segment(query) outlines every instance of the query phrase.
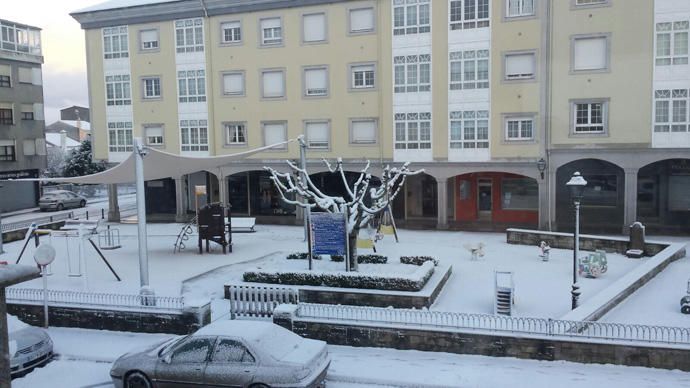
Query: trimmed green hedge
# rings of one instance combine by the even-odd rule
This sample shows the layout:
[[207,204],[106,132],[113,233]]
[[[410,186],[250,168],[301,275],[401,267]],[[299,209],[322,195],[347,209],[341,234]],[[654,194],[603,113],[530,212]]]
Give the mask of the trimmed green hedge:
[[[386,264],[389,259],[385,256],[374,254],[366,254],[362,255],[357,255],[357,262],[360,264]],[[338,262],[344,262],[344,256],[338,255],[331,255],[331,261]]]
[[436,267],[438,264],[438,260],[430,256],[401,256],[399,261],[403,264],[408,264],[420,266],[426,262],[432,262]]
[[[292,253],[287,256],[286,259],[289,260],[308,260],[308,252],[295,252],[297,253]],[[312,259],[317,260],[321,260],[321,257],[318,255],[312,255]]]

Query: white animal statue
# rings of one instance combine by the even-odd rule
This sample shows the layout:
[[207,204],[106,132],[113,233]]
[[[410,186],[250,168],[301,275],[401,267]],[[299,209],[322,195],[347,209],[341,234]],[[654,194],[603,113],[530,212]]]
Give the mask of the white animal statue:
[[482,241],[478,243],[466,243],[462,246],[466,249],[471,253],[471,258],[473,261],[478,260],[479,257],[483,257],[484,253],[483,248],[484,250],[485,245]]
[[542,259],[542,261],[549,261],[549,256],[551,247],[545,241],[541,241],[540,246],[541,253],[540,256]]

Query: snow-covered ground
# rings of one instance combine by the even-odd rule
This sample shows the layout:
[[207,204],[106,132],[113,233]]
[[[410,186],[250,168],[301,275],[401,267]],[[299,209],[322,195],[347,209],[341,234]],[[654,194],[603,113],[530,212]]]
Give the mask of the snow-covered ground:
[[[587,387],[627,388],[636,387],[690,387],[690,373],[683,372],[634,367],[525,360],[401,350],[328,346],[332,360],[328,376],[328,386],[333,388],[390,387],[528,387],[532,388],[553,386],[578,388]],[[58,359],[20,379],[15,379],[12,384],[14,388],[71,387],[110,387],[109,370],[112,362],[121,354],[157,341],[167,335],[112,332],[82,329],[52,328],[48,331],[55,342],[55,349],[60,355]]]

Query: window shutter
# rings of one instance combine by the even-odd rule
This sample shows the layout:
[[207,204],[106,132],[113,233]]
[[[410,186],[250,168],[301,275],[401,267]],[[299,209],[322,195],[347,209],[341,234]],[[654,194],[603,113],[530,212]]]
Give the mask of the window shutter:
[[32,82],[32,70],[31,68],[23,67],[19,67],[18,77],[20,83],[27,83],[31,84]]
[[573,64],[574,70],[588,70],[605,69],[607,66],[607,42],[605,37],[598,37],[594,38],[574,39]]
[[158,41],[158,31],[156,30],[146,30],[141,32],[141,41],[144,42],[149,42]]
[[232,74],[224,74],[223,76],[224,90],[224,94],[242,94],[244,90],[243,83],[243,75],[240,73],[236,73]]
[[10,65],[8,65],[0,64],[0,76],[10,76],[11,78],[11,69]]
[[284,96],[284,92],[283,71],[275,71],[273,72],[267,72],[263,73],[263,96],[268,98],[273,97],[280,97]]
[[41,68],[32,68],[32,84],[37,85],[42,85],[42,73]]
[[506,78],[516,78],[532,76],[534,73],[534,66],[535,66],[533,54],[519,54],[513,55],[506,56]]
[[354,143],[376,143],[376,125],[375,121],[371,120],[364,121],[352,121],[352,139]]
[[265,145],[270,145],[286,141],[285,140],[285,124],[279,123],[275,124],[264,124],[264,133]]
[[221,24],[221,29],[225,30],[226,29],[240,28],[240,22],[238,21],[234,21],[236,22],[226,22]]
[[37,138],[35,139],[35,143],[36,151],[37,155],[45,155],[47,154],[46,145],[46,140],[43,138]]
[[326,23],[325,14],[311,14],[309,15],[304,15],[303,20],[303,37],[305,42],[317,42],[326,40]]
[[35,103],[33,104],[34,120],[44,120],[44,105],[41,103]]
[[21,112],[29,112],[33,113],[34,112],[34,108],[33,104],[21,104]]
[[356,9],[350,11],[350,31],[353,32],[370,31],[374,29],[374,12],[373,8],[366,8],[364,9]]
[[329,126],[327,122],[314,122],[306,124],[306,133],[308,142],[310,147],[328,147],[328,139],[329,135],[328,132]]
[[32,156],[36,154],[36,147],[35,140],[24,140],[23,143],[23,152],[25,156]]
[[326,94],[327,90],[327,78],[325,69],[309,69],[305,71],[305,77],[306,95],[321,95]]
[[263,29],[272,28],[276,28],[281,27],[281,22],[280,18],[273,18],[269,19],[265,19],[261,20],[261,28]]
[[163,135],[163,128],[159,126],[152,126],[146,128],[146,136],[149,137],[162,137]]

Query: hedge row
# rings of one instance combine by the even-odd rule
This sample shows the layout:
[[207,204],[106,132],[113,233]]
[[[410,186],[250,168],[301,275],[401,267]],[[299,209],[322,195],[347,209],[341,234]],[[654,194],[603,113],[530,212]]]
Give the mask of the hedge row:
[[426,262],[432,262],[436,267],[438,264],[438,260],[430,256],[401,256],[399,261],[403,264],[408,264],[420,266]]
[[396,276],[392,275],[366,274],[354,272],[328,273],[330,272],[306,271],[266,272],[254,271],[248,271],[243,274],[243,281],[248,282],[291,285],[322,286],[341,288],[372,289],[398,291],[420,291],[434,273],[434,265],[430,262],[425,262],[413,274]]
[[[365,254],[363,255],[358,255],[357,260],[359,264],[386,264],[389,259],[385,256],[374,254]],[[344,262],[344,256],[340,255],[331,255],[331,261],[338,262]]]
[[[288,260],[308,260],[309,255],[308,252],[296,252],[298,253],[293,253],[289,254],[286,258]],[[318,255],[314,255],[313,254],[312,259],[317,260],[321,260],[321,257]]]

